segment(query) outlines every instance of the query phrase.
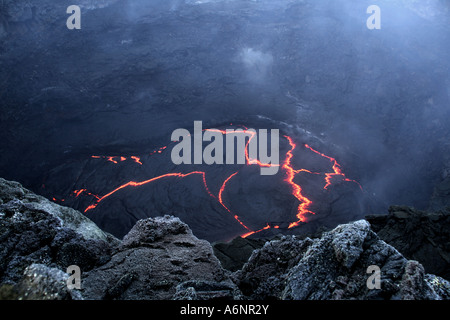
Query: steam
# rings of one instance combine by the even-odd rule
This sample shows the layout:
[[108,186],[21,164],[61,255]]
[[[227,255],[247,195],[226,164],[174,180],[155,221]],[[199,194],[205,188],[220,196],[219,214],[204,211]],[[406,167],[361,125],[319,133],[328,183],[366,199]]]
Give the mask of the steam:
[[273,57],[270,53],[266,53],[256,50],[252,48],[244,48],[240,53],[240,58],[241,62],[244,66],[247,74],[247,78],[251,81],[256,83],[260,83],[264,81],[270,73],[273,63]]
[[[9,12],[0,12],[0,40],[7,39],[11,45],[0,62],[6,71],[0,78],[5,93],[1,96],[2,136],[9,137],[0,146],[5,156],[1,163],[0,176],[22,181],[19,168],[29,166],[25,154],[50,161],[46,149],[58,161],[59,151],[55,146],[73,145],[73,150],[109,145],[131,145],[138,140],[147,143],[148,139],[164,139],[175,128],[199,119],[209,122],[230,122],[250,114],[258,114],[302,128],[321,138],[324,144],[339,146],[353,155],[353,159],[340,160],[363,185],[388,203],[425,205],[442,170],[441,159],[450,135],[450,49],[449,4],[442,0],[376,0],[382,11],[382,29],[370,31],[366,29],[366,10],[373,0],[266,0],[254,1],[176,0],[80,1],[83,10],[83,31],[69,34],[64,28],[58,29],[65,17],[55,1],[51,5],[36,6],[38,20],[29,22],[30,6],[26,0],[5,0]],[[18,36],[7,34],[23,25],[24,32]],[[295,114],[295,106],[301,102],[303,112]],[[22,133],[13,136],[5,127]],[[59,84],[60,90],[46,90]]]

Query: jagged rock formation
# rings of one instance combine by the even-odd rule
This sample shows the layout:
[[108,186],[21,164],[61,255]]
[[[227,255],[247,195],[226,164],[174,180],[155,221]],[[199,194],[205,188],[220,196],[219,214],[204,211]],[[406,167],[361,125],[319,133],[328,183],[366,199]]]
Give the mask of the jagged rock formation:
[[[268,242],[262,249],[255,251],[243,269],[235,273],[235,280],[245,296],[253,299],[309,299],[313,300],[330,299],[446,299],[450,297],[449,284],[445,279],[431,275],[425,274],[424,269],[418,262],[406,259],[394,248],[383,241],[371,230],[368,221],[361,220],[356,222],[339,226],[333,230],[324,234],[320,239],[312,239],[299,240],[291,236],[279,240]],[[368,278],[367,267],[377,265],[381,269],[380,289],[370,289],[367,285]]]
[[[122,241],[103,232],[79,212],[53,203],[42,197],[36,195],[24,188],[18,183],[0,179],[0,283],[3,287],[1,296],[5,296],[4,291],[11,291],[8,297],[28,299],[170,299],[174,295],[187,298],[186,291],[197,299],[227,298],[234,299],[239,297],[239,290],[230,280],[227,272],[221,266],[208,242],[195,237],[189,228],[177,218],[167,216],[153,219],[140,220]],[[69,265],[78,265],[82,272],[82,288],[79,292],[69,291],[64,286],[68,276],[65,272]]]
[[100,230],[94,223],[75,210],[57,205],[42,197],[38,196],[23,188],[20,184],[0,179],[0,242],[1,246],[0,253],[0,283],[15,284],[22,278],[24,270],[30,265],[34,263],[55,267],[65,271],[68,266],[77,265],[86,271],[103,264],[110,259],[111,245],[118,240]]
[[[168,216],[140,220],[121,242],[100,230],[79,212],[55,204],[24,189],[20,184],[0,179],[0,298],[5,299],[244,299],[450,299],[450,283],[442,278],[425,273],[423,266],[416,261],[406,259],[393,247],[384,242],[372,231],[368,222],[363,220],[339,226],[316,239],[305,238],[301,240],[292,235],[268,242],[260,249],[254,251],[242,269],[232,273],[224,269],[207,241],[196,238],[188,226],[177,218]],[[80,266],[82,274],[80,290],[66,288],[68,276],[65,271],[68,266],[74,264]],[[380,289],[369,289],[367,268],[374,265],[380,268]]]
[[399,252],[407,258],[419,261],[424,267],[427,273],[432,273],[450,280],[450,209],[442,210],[438,212],[425,212],[408,207],[396,206],[391,206],[388,215],[373,215],[365,217],[370,223],[373,231],[377,233],[379,237],[400,251]]
[[213,253],[212,248],[207,241],[196,238],[186,224],[182,223],[178,218],[166,216],[140,220],[125,237],[119,247],[118,252],[113,255],[111,260],[103,266],[88,272],[83,281],[85,288],[82,292],[83,296],[88,299],[139,299],[164,300],[171,299],[176,293],[179,298],[184,296],[187,289],[197,299],[225,298],[232,299],[238,291],[236,286],[231,282],[226,271],[221,267],[220,263]]
[[15,292],[16,297],[25,300],[81,300],[82,298],[79,292],[75,290],[68,290],[67,283],[69,275],[61,270],[56,268],[51,268],[43,264],[33,264],[25,269],[22,280],[16,285]]

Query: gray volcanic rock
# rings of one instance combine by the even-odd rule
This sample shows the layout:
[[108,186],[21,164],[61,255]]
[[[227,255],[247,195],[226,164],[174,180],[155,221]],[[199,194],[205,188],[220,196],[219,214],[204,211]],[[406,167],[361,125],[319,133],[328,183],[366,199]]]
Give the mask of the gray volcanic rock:
[[450,209],[442,210],[438,212],[426,212],[403,206],[391,206],[388,215],[370,215],[365,218],[370,222],[372,230],[376,232],[380,238],[396,248],[408,259],[413,259],[419,261],[424,267],[427,273],[432,273],[450,280]]
[[68,274],[56,268],[49,268],[48,266],[41,264],[33,264],[26,268],[23,278],[16,288],[17,292],[17,298],[21,300],[80,300],[81,296],[77,290],[69,290],[67,287]]
[[[0,284],[0,297],[27,299],[167,299],[185,297],[187,291],[195,291],[196,299],[239,299],[240,293],[214,255],[211,245],[207,241],[196,238],[186,224],[176,218],[168,216],[138,221],[122,242],[103,232],[92,222],[77,211],[57,205],[23,188],[20,184],[0,179]],[[80,291],[67,289],[66,283],[68,276],[65,271],[69,265],[78,265],[82,272],[82,287]]]
[[[237,287],[233,284],[215,256],[209,243],[194,236],[188,226],[175,217],[165,216],[140,220],[125,237],[118,252],[113,255],[111,261],[100,267],[87,273],[83,279],[84,287],[82,291],[83,296],[88,299],[130,299],[134,300],[147,299],[153,300],[170,299],[176,294],[175,298],[186,295],[180,292],[188,290],[192,292],[192,287],[196,292],[201,291],[202,300],[221,297],[235,298],[234,292],[238,292]],[[195,281],[190,284],[179,285],[187,281]],[[229,292],[224,295],[224,290]]]
[[260,239],[251,239],[238,237],[227,243],[222,242],[214,243],[213,245],[214,253],[218,258],[221,262],[222,266],[226,269],[231,271],[235,271],[240,270],[243,266],[248,260],[254,250],[259,249],[265,244],[266,240]]
[[179,284],[176,288],[176,292],[173,297],[174,300],[200,300],[222,299],[232,300],[241,299],[242,295],[236,285],[228,281],[223,282],[219,282],[201,281],[190,280]]
[[[77,211],[61,207],[33,194],[16,183],[0,179],[0,299],[91,299],[95,300],[126,299],[134,300],[145,299],[207,300],[216,299],[432,299],[450,299],[450,283],[441,277],[425,273],[423,265],[414,260],[408,260],[396,249],[382,240],[371,228],[369,223],[363,220],[341,225],[315,239],[287,236],[265,243],[261,249],[255,250],[243,268],[233,274],[223,269],[210,244],[194,236],[190,228],[178,218],[171,216],[158,217],[139,220],[121,242],[100,230]],[[82,271],[81,290],[68,290],[67,285],[68,274],[64,272],[68,265],[79,265]],[[372,266],[378,266],[380,270],[380,289],[370,289],[371,275],[367,269]],[[397,219],[407,219],[408,213],[398,208],[394,213]],[[429,224],[442,221],[430,215]]]
[[[314,240],[309,239],[298,240],[293,237],[287,237],[279,241],[273,241],[266,244],[261,250],[255,251],[249,261],[242,270],[235,273],[235,279],[244,294],[253,299],[275,298],[279,299],[312,300],[335,299],[450,299],[450,283],[442,278],[432,275],[425,274],[423,267],[417,261],[408,261],[394,248],[383,241],[372,231],[367,221],[361,220],[356,222],[339,226],[333,230],[324,234],[322,238]],[[368,266],[378,266],[381,272],[380,289],[369,289],[367,284],[370,274],[367,273]],[[290,253],[292,258],[285,259]]]
[[71,265],[77,265],[83,270],[89,270],[106,262],[110,258],[111,246],[118,240],[99,229],[95,224],[78,212],[72,209],[63,207],[53,203],[42,197],[38,196],[23,188],[20,184],[0,179],[0,283],[16,284],[21,279],[26,268],[32,264],[44,264],[50,267],[54,267],[64,270]]
[[[153,219],[147,219],[138,221],[130,231],[124,238],[121,245],[122,248],[130,248],[147,246],[160,241],[170,235],[176,236],[177,235],[187,235],[192,236],[192,233],[188,226],[176,218],[173,218],[169,216],[157,217]],[[187,241],[184,245],[186,247],[195,246],[191,241]]]
[[293,236],[286,236],[280,239],[268,242],[259,250],[255,250],[248,261],[241,270],[234,273],[234,281],[237,283],[243,294],[251,299],[279,299],[284,288],[286,277],[285,277],[289,270],[295,266],[308,247],[313,241],[307,237],[305,240],[300,240]]
[[2,209],[8,211],[8,214],[13,214],[14,208],[22,205],[31,211],[35,211],[44,212],[57,220],[57,224],[63,227],[71,229],[88,239],[101,240],[107,241],[111,240],[111,236],[100,229],[89,219],[77,211],[73,209],[56,204],[41,196],[37,195],[23,187],[20,183],[12,181],[8,181],[0,177],[0,205],[4,205]]

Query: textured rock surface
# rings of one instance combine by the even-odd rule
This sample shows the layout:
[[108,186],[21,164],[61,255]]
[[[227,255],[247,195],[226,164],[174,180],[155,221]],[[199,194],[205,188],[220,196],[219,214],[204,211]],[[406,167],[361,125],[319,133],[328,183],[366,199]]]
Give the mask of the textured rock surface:
[[[2,209],[8,211],[8,215],[11,215],[17,207],[24,206],[29,210],[43,212],[47,215],[56,219],[56,223],[62,227],[66,227],[72,229],[76,232],[81,234],[88,239],[109,241],[109,235],[105,233],[100,229],[93,222],[77,211],[70,208],[58,205],[41,196],[37,195],[23,187],[20,183],[12,181],[8,181],[4,179],[0,178],[0,205],[4,205]],[[12,200],[16,201],[10,203]]]
[[[324,234],[320,239],[313,240],[309,239],[298,240],[293,237],[287,237],[281,240],[269,242],[261,249],[255,252],[241,271],[235,272],[235,280],[245,295],[254,299],[274,298],[281,299],[315,300],[330,299],[448,299],[450,295],[450,286],[449,282],[439,277],[425,274],[423,267],[417,261],[408,261],[394,248],[383,241],[371,230],[368,221],[361,220],[356,222],[339,226],[333,230]],[[367,267],[377,265],[381,269],[380,289],[369,289],[366,282],[371,274],[367,274]]]
[[222,282],[198,281],[194,281],[190,280],[179,284],[176,288],[176,292],[173,297],[174,300],[200,300],[222,299],[232,300],[241,299],[242,295],[236,285],[228,281]]
[[77,265],[84,270],[88,270],[105,263],[110,257],[110,244],[115,242],[114,238],[104,233],[92,222],[77,211],[54,204],[42,197],[38,196],[23,188],[17,183],[0,179],[0,282],[15,284],[21,279],[26,268],[33,263],[42,264],[64,270],[71,265]]
[[[35,195],[17,183],[0,179],[0,280],[2,297],[29,299],[166,299],[186,297],[186,292],[190,292],[198,299],[238,299],[240,295],[239,291],[214,255],[211,245],[206,241],[197,239],[188,227],[177,218],[166,216],[152,219],[140,220],[122,241],[102,232],[92,222],[77,211],[54,204],[44,198]],[[82,272],[82,290],[71,292],[66,289],[66,282],[68,275],[64,272],[69,265],[78,265]]]
[[[450,299],[450,283],[443,278],[426,273],[424,268],[419,262],[406,259],[393,247],[382,240],[372,231],[368,222],[363,220],[339,226],[315,239],[287,236],[265,243],[261,249],[255,250],[241,270],[232,273],[223,269],[210,244],[195,237],[189,227],[178,218],[167,216],[139,220],[121,242],[99,230],[79,212],[55,205],[40,197],[34,195],[16,183],[1,180],[0,197],[0,299],[175,299],[179,300],[240,299]],[[74,264],[80,266],[82,273],[80,290],[68,290],[66,268]],[[380,267],[380,289],[369,289],[367,268],[374,265]],[[404,218],[405,212],[396,214]]]
[[[218,297],[233,297],[233,291],[237,291],[237,287],[231,282],[227,274],[214,254],[211,246],[207,241],[197,239],[188,227],[177,218],[167,216],[163,217],[151,218],[138,221],[129,233],[125,236],[118,252],[113,255],[111,260],[101,267],[86,273],[83,282],[85,287],[81,292],[86,299],[171,299],[176,293],[176,297],[186,296],[185,289],[198,298],[211,299]],[[178,285],[187,281],[194,281],[189,285]]]
[[243,294],[253,299],[279,299],[283,290],[285,284],[287,272],[296,265],[303,254],[312,242],[311,239],[300,240],[293,236],[286,236],[279,240],[267,242],[262,249],[254,251],[248,262],[244,266],[241,271],[234,273],[235,280],[238,284]]
[[33,264],[26,268],[23,278],[16,288],[18,297],[17,298],[21,300],[77,300],[81,299],[81,296],[77,290],[69,290],[67,287],[68,274],[56,268],[50,268],[45,265],[39,264]]
[[407,207],[393,206],[389,210],[389,214],[385,215],[367,216],[366,218],[370,223],[372,228],[378,235],[382,239],[394,247],[403,255],[407,258],[419,261],[424,267],[426,272],[435,274],[450,280],[450,209],[442,210],[438,212],[426,212]]
[[243,266],[248,260],[254,250],[259,249],[265,244],[266,240],[262,239],[252,239],[237,237],[231,241],[226,243],[221,242],[213,244],[214,253],[220,261],[223,267],[228,270],[232,271],[236,271],[242,268]]

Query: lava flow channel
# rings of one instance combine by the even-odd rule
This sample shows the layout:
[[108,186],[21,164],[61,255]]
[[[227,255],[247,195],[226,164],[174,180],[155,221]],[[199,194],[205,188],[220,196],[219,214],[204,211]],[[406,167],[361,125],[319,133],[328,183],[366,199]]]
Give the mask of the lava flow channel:
[[[245,238],[256,233],[272,228],[279,229],[278,225],[272,226],[268,224],[263,228],[258,230],[253,230],[243,223],[239,216],[233,213],[224,202],[223,195],[230,180],[240,172],[238,171],[232,174],[226,178],[221,187],[217,196],[212,193],[209,188],[206,181],[206,173],[202,171],[194,171],[189,173],[168,173],[140,182],[130,181],[120,186],[108,193],[102,196],[95,195],[84,189],[74,191],[75,196],[77,197],[84,193],[84,194],[92,196],[96,199],[95,203],[88,206],[84,211],[85,213],[97,207],[101,202],[122,189],[129,187],[138,187],[166,178],[174,177],[183,178],[193,175],[201,175],[203,184],[208,195],[217,200],[224,209],[233,216],[233,218],[247,231],[240,237]],[[285,180],[292,188],[292,194],[300,203],[298,206],[296,215],[297,221],[291,222],[288,227],[290,229],[298,226],[302,223],[307,222],[307,214],[316,214],[310,209],[314,202],[304,194],[303,189],[300,185],[294,182],[296,175],[300,173],[306,173],[319,175],[322,174],[305,169],[294,169],[291,162],[294,156],[293,153],[297,146],[290,136],[284,136],[289,142],[290,148],[286,153],[284,162],[281,167],[285,172],[287,176]],[[332,178],[336,176],[341,176],[343,181],[352,182],[357,183],[362,190],[361,186],[356,180],[347,179],[336,159],[319,152],[306,144],[303,146],[318,155],[329,160],[332,164],[333,172],[324,173],[325,177],[325,191],[332,183]],[[272,164],[262,163],[256,159],[250,159],[248,151],[249,144],[255,135],[255,131],[248,131],[233,132],[234,134],[243,133],[250,136],[245,146],[246,165],[271,166],[280,166],[277,164]],[[226,130],[207,129],[204,131],[215,131],[224,134],[230,134]],[[113,157],[104,157],[109,161],[117,163]],[[161,153],[168,147],[163,147],[154,152]],[[141,164],[139,158],[130,157],[136,162]],[[121,162],[125,160],[124,157],[120,157]],[[100,156],[93,156],[93,158],[100,158]]]
[[325,173],[325,178],[326,184],[323,189],[328,189],[328,188],[332,183],[331,181],[333,177],[338,176],[342,177],[343,181],[356,183],[363,192],[363,189],[362,187],[356,180],[348,179],[341,169],[341,168],[340,164],[336,161],[336,159],[319,152],[311,147],[307,144],[303,145],[308,149],[324,158],[328,159],[332,164],[333,173]]
[[280,165],[279,164],[265,163],[264,163],[259,160],[255,158],[250,158],[249,153],[249,145],[254,137],[257,135],[256,131],[250,130],[247,127],[243,126],[244,130],[240,131],[229,132],[225,130],[213,129],[206,129],[203,131],[216,132],[220,133],[224,135],[233,134],[238,134],[242,133],[246,135],[249,135],[249,138],[246,143],[244,148],[246,163],[248,165],[257,165],[261,167],[279,167]]
[[[97,207],[99,203],[119,191],[125,188],[130,187],[137,187],[145,185],[164,178],[173,177],[185,178],[186,177],[197,174],[202,176],[204,185],[206,190],[210,196],[215,197],[210,191],[206,183],[206,176],[205,172],[199,171],[194,171],[186,174],[180,173],[170,173],[162,175],[140,182],[130,181],[120,186],[108,193],[101,197],[97,197],[97,201],[93,204],[89,205],[84,212],[91,210]],[[80,195],[80,193],[77,194]]]
[[[239,173],[239,171],[238,171],[234,173],[227,178],[222,185],[219,191],[218,198],[219,203],[231,214],[233,214],[231,210],[224,204],[222,195],[225,190],[227,184],[233,177]],[[240,219],[238,215],[234,215],[234,219],[238,221],[244,228],[251,232],[253,232],[250,228],[245,225]]]
[[[118,164],[119,160],[121,162],[123,162],[127,160],[127,157],[121,156],[100,156],[94,155],[90,157],[94,159],[106,159],[106,160],[115,164]],[[140,157],[135,156],[131,156],[130,159],[140,165],[144,165],[143,164],[141,161]]]
[[292,195],[300,201],[297,212],[296,216],[298,220],[294,222],[290,223],[288,228],[292,228],[298,226],[302,222],[306,222],[306,214],[316,214],[309,209],[312,204],[313,204],[312,200],[308,198],[303,194],[303,190],[301,186],[297,184],[293,181],[297,173],[304,171],[311,173],[310,171],[304,169],[298,170],[294,170],[292,167],[291,161],[293,157],[293,152],[296,147],[296,145],[293,141],[289,136],[284,136],[288,141],[291,148],[286,154],[286,158],[282,168],[286,171],[287,177],[285,181],[292,186]]
[[[225,190],[226,186],[231,179],[239,173],[239,171],[238,171],[229,176],[224,182],[221,187],[218,196],[218,200],[221,205],[231,214],[233,214],[231,210],[224,203],[222,195]],[[239,216],[237,215],[233,215],[234,219],[240,223],[244,228],[248,230],[248,232],[240,236],[243,238],[245,238],[251,235],[262,231],[270,228],[272,227],[268,224],[263,228],[259,230],[253,231],[255,230],[252,230],[241,221]],[[274,228],[279,228],[279,226],[274,226]]]

